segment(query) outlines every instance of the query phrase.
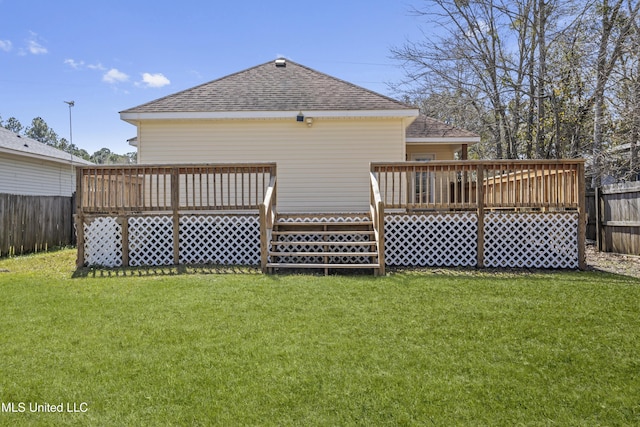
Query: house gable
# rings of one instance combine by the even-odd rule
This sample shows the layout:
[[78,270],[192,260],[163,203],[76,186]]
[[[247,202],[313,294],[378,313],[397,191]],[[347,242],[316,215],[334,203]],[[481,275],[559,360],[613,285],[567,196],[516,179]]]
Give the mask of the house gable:
[[404,117],[413,118],[418,115],[417,109],[393,99],[293,62],[288,60],[265,63],[248,69],[150,102],[121,112],[120,116],[124,120],[135,124],[138,120],[169,119],[242,119],[291,118],[302,112],[305,116],[322,117]]

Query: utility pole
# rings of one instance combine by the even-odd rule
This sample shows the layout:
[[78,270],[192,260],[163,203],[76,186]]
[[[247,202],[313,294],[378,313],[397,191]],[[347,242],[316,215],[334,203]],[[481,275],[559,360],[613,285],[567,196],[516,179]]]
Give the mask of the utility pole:
[[75,101],[71,101],[62,101],[67,104],[69,108],[69,137],[70,135],[69,144],[70,161],[71,167],[71,177],[70,182],[72,195],[75,189],[74,182],[73,154],[73,148],[72,125],[72,115],[71,108],[75,105]]

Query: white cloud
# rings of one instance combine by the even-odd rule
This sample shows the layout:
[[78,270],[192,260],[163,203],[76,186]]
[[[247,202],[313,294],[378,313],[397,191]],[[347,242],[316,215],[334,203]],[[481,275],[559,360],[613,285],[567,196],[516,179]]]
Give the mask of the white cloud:
[[88,64],[83,60],[75,60],[70,58],[64,60],[64,64],[68,65],[73,68],[77,70],[87,69],[92,70],[103,71],[107,69],[100,63],[92,64]]
[[147,87],[159,88],[170,84],[170,80],[161,73],[149,74],[151,73],[142,73],[142,82],[139,82],[139,86],[140,85]]
[[71,67],[75,69],[79,69],[83,67],[85,63],[81,59],[80,61],[76,61],[73,59],[65,59],[64,62],[64,64],[68,65]]
[[129,80],[129,76],[126,74],[114,68],[113,68],[108,71],[108,72],[104,74],[102,80],[105,82],[112,84],[123,82],[125,82]]
[[92,70],[96,70],[103,71],[107,69],[100,63],[96,63],[98,64],[88,64],[87,67],[88,68]]
[[30,31],[31,38],[27,42],[27,48],[29,52],[34,55],[46,54],[49,51],[39,43],[38,38],[39,38],[37,33]]
[[30,40],[28,43],[28,49],[30,53],[35,55],[44,54],[48,53],[48,50],[44,47],[34,40]]
[[47,54],[49,50],[41,44],[38,40],[39,38],[37,33],[30,31],[30,38],[26,42],[26,48],[20,48],[17,55],[24,56],[28,54],[38,55]]
[[9,40],[0,40],[0,50],[2,50],[8,52],[12,50],[12,42]]

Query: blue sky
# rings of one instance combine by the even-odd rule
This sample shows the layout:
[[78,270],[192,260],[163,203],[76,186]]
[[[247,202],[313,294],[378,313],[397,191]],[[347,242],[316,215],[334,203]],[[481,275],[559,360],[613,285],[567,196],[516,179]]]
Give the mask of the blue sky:
[[419,21],[408,12],[419,0],[326,0],[315,2],[275,0],[175,1],[0,0],[0,115],[4,121],[13,115],[26,127],[34,117],[41,116],[60,136],[69,139],[69,107],[63,102],[72,100],[73,143],[91,153],[105,147],[120,154],[134,150],[125,141],[135,135],[135,127],[119,119],[118,112],[175,92],[284,56],[299,63],[381,93],[394,96],[387,85],[404,77],[401,68],[390,57],[389,48],[420,37]]

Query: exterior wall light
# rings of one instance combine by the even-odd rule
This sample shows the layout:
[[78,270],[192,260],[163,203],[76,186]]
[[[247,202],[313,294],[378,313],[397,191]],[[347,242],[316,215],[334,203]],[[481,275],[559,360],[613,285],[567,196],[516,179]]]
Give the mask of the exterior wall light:
[[297,116],[296,117],[296,121],[299,122],[303,122],[304,120],[304,116],[302,112],[299,112]]

